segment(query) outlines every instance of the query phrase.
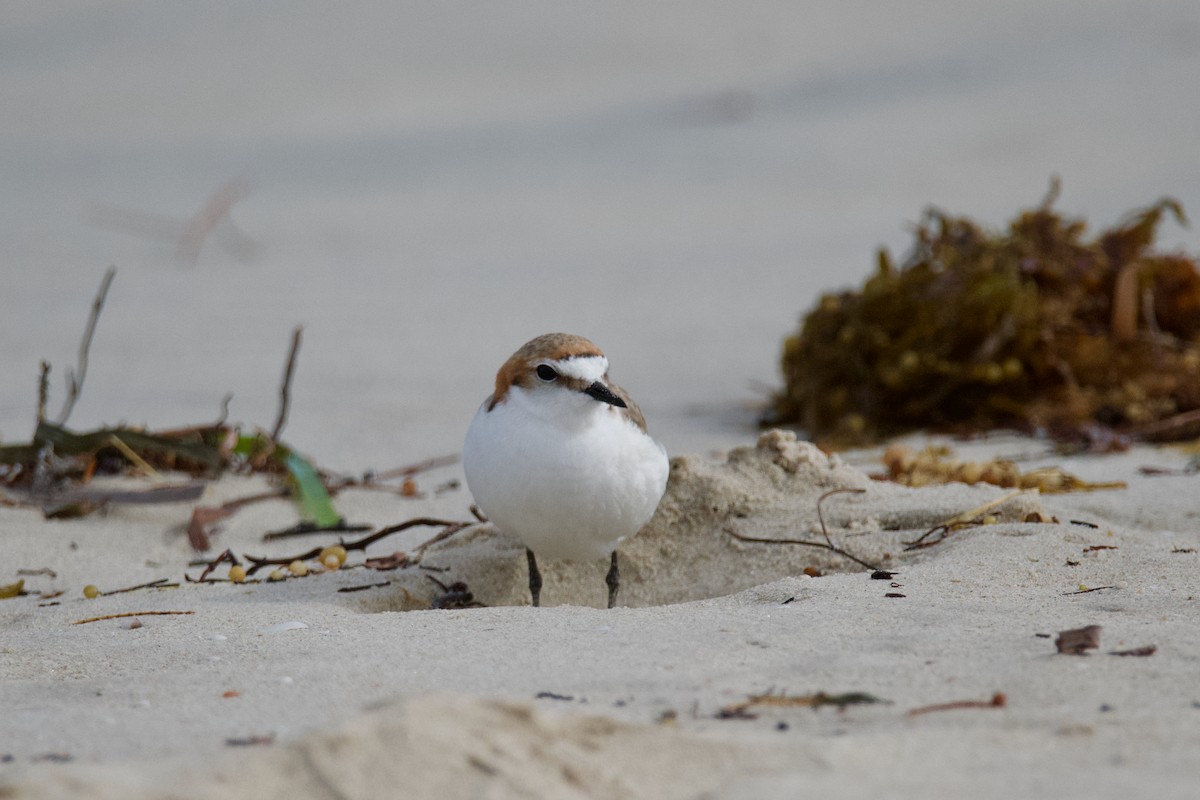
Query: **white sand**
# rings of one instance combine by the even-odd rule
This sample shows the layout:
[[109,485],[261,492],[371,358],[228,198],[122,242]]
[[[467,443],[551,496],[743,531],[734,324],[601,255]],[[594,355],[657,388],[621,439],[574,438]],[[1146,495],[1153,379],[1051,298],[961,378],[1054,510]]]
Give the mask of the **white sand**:
[[[1129,490],[1020,499],[1001,509],[999,524],[959,531],[937,547],[904,555],[897,545],[938,521],[1003,493],[996,488],[953,485],[914,491],[876,482],[780,434],[720,462],[679,461],[661,515],[623,549],[629,565],[622,596],[635,606],[720,593],[715,599],[610,611],[571,605],[396,611],[433,595],[421,570],[347,570],[274,584],[194,585],[83,600],[78,589],[86,580],[106,589],[179,574],[190,552],[179,529],[187,507],[114,508],[103,518],[53,523],[25,510],[0,509],[11,566],[55,568],[59,578],[28,577],[30,590],[67,589],[57,606],[41,607],[35,595],[0,602],[4,635],[0,705],[5,709],[3,791],[17,797],[277,796],[384,796],[401,785],[417,796],[578,797],[784,797],[817,790],[830,797],[970,791],[975,796],[1190,796],[1198,776],[1193,755],[1199,745],[1195,574],[1198,547],[1194,505],[1180,502],[1195,477],[1139,477],[1133,465],[1182,466],[1181,454],[1149,449],[1070,464],[1131,481]],[[452,568],[438,577],[466,580],[485,603],[526,603],[520,551],[482,526],[429,550],[424,563]],[[829,498],[825,511],[834,541],[867,559],[888,558],[896,588],[861,571],[795,578],[805,564],[833,565],[817,549],[733,544],[720,531],[733,519],[747,531],[780,533],[785,514],[795,514],[789,535],[815,535],[814,498],[834,485],[866,486],[868,493]],[[793,693],[862,691],[892,702],[846,709],[760,708],[757,720],[717,719],[720,708],[769,691]],[[307,548],[307,543],[257,544],[261,530],[291,523],[292,511],[282,500],[249,509],[229,520],[217,546],[278,555]],[[380,525],[463,506],[462,492],[425,502],[363,493],[344,497],[348,516]],[[546,602],[601,602],[603,565],[546,569]],[[1101,648],[1088,656],[1057,655],[1050,634],[1088,624],[1103,625]],[[988,698],[1003,691],[1007,706],[906,716],[914,706]],[[91,615],[154,610],[193,610],[190,616],[142,616],[135,630],[123,619],[71,625]],[[223,481],[212,493],[223,498],[260,488],[243,479]],[[1041,506],[1062,524],[1004,522]],[[226,739],[274,735],[276,744],[234,749]],[[1036,448],[1035,442],[1004,438],[989,445],[1000,452]],[[1151,657],[1116,657],[1107,651],[1157,645]],[[336,588],[385,580],[391,585],[346,595]],[[1144,509],[1136,522],[1115,520],[1119,507]],[[385,539],[367,555],[390,553],[402,543]],[[56,752],[72,757],[68,765],[38,762]],[[1080,586],[1114,588],[1074,595]],[[288,621],[307,627],[270,632]]]

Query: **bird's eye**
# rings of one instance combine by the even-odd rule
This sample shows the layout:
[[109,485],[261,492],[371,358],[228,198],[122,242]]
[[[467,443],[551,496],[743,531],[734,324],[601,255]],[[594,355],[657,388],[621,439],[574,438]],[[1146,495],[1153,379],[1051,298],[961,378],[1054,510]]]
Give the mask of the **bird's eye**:
[[548,382],[556,380],[558,376],[558,372],[552,367],[546,364],[542,364],[537,367],[536,372],[537,376],[542,380]]

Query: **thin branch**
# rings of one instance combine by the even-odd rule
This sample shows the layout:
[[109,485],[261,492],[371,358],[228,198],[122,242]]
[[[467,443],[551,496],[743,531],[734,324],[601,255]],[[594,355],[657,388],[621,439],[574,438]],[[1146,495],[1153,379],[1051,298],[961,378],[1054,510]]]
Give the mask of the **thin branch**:
[[[414,563],[429,545],[441,541],[469,526],[473,523],[427,518],[415,518],[399,524],[387,527],[360,539],[350,542],[339,539],[338,544],[347,550],[364,550],[372,544],[390,535],[418,526],[441,526],[445,529],[415,550],[417,558],[413,559]],[[251,575],[259,569],[268,566],[280,566],[287,565],[296,560],[306,561],[318,558],[325,546],[317,546],[303,553],[279,558],[268,558],[243,555],[250,564],[246,575]]]
[[371,475],[369,480],[364,479],[364,483],[385,481],[395,478],[407,478],[426,471],[441,467],[457,464],[461,458],[456,454],[431,458],[405,466],[392,469]]
[[967,700],[924,706],[911,709],[907,712],[907,716],[916,716],[928,713],[962,709],[978,709],[1001,708],[1007,706],[1007,699],[1005,694],[997,691],[990,700]]
[[[222,563],[228,563],[232,566],[236,566],[240,564],[231,549],[227,549],[218,556],[209,563],[208,563],[196,582],[202,582]],[[185,578],[187,577],[185,572]]]
[[312,522],[302,521],[289,528],[265,533],[262,537],[262,541],[270,541],[306,535],[323,534],[338,532],[358,532],[370,530],[372,526],[359,524],[350,524],[343,521],[331,526],[321,526]]
[[[1016,490],[994,499],[978,507],[959,514],[927,530],[914,541],[906,543],[905,551],[936,545],[944,540],[952,530],[968,525],[972,520],[1018,496],[1024,494],[1026,490]],[[924,541],[930,536],[936,533],[941,533],[940,537],[930,542]]]
[[49,387],[50,363],[43,359],[40,363],[40,368],[38,390],[37,415],[37,424],[40,425],[45,421]]
[[180,585],[177,583],[170,583],[170,578],[163,578],[157,580],[125,588],[106,591],[100,593],[100,596],[107,596],[116,594],[125,593],[148,588],[176,588]]
[[104,304],[108,291],[116,272],[115,266],[110,266],[106,271],[94,300],[78,353],[78,362],[76,370],[68,373],[68,394],[56,423],[60,426],[64,425],[80,395],[87,370],[89,352],[98,319]]
[[747,536],[737,533],[726,526],[723,530],[729,535],[738,540],[757,543],[788,545],[797,545],[813,547],[828,550],[873,571],[879,571],[879,567],[855,556],[843,549],[826,542],[798,539],[778,539]]
[[130,617],[148,616],[157,615],[191,615],[195,613],[194,611],[143,611],[139,612],[129,612],[105,615],[85,619],[73,622],[72,625],[80,625],[98,621]]
[[302,326],[297,326],[293,332],[291,344],[280,389],[280,404],[275,424],[271,436],[272,441],[277,443],[286,423],[290,402],[290,389],[298,352],[301,343],[302,333]]
[[831,548],[834,547],[830,537],[823,517],[822,506],[823,502],[829,497],[841,493],[865,493],[867,489],[859,488],[838,488],[826,492],[819,497],[817,503],[817,513],[822,533],[827,543]]

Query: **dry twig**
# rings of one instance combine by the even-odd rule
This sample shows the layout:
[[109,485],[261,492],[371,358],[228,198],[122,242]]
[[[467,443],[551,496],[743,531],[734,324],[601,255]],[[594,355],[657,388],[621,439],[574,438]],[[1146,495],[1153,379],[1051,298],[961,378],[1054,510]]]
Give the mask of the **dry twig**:
[[[414,564],[419,562],[421,554],[431,545],[445,539],[469,526],[473,523],[426,518],[416,518],[399,524],[387,527],[360,539],[349,542],[340,539],[337,543],[348,551],[355,550],[364,550],[372,544],[390,535],[418,526],[442,526],[444,530],[416,548],[410,562]],[[257,570],[267,566],[285,566],[296,560],[306,561],[318,558],[324,547],[319,546],[300,554],[276,558],[255,557],[248,555],[243,556],[250,564],[246,575],[251,575]]]
[[1006,694],[997,691],[990,700],[981,701],[977,700],[966,700],[925,706],[912,709],[907,712],[907,716],[915,716],[928,713],[962,709],[974,709],[981,708],[985,709],[1006,707],[1007,701]]
[[854,488],[840,488],[825,493],[818,498],[817,505],[817,511],[824,542],[804,539],[780,539],[748,536],[738,533],[728,526],[723,529],[727,534],[738,540],[755,543],[808,546],[830,551],[873,571],[878,571],[880,568],[834,545],[828,532],[824,520],[822,510],[822,503],[826,498],[839,493],[863,493],[866,489]]
[[766,706],[787,708],[794,707],[807,707],[834,706],[843,711],[848,705],[871,704],[890,704],[891,701],[885,700],[864,692],[850,692],[839,694],[829,694],[822,692],[798,696],[770,692],[759,695],[752,695],[744,702],[722,707],[716,717],[723,719],[752,719],[756,716],[749,711],[753,706]]
[[99,616],[76,621],[70,624],[77,625],[86,624],[97,621],[131,617],[162,615],[191,615],[195,613],[194,611],[142,611],[140,612],[128,612]]
[[[68,371],[67,379],[68,385],[68,393],[56,423],[59,427],[65,424],[81,392],[87,369],[89,352],[98,319],[103,307],[108,291],[116,272],[115,266],[110,266],[106,271],[94,300],[78,353],[78,363],[75,371]],[[44,371],[49,369],[48,364]]]
[[[906,551],[936,545],[945,539],[954,530],[972,525],[974,520],[989,511],[1024,493],[1024,490],[1017,490],[1001,496],[978,507],[957,515],[929,529],[914,541],[906,543]],[[936,533],[941,534],[938,538],[930,542],[924,542],[927,538]]]
[[275,424],[270,437],[273,442],[278,443],[279,438],[286,423],[290,402],[290,390],[299,348],[301,343],[303,326],[297,326],[293,331],[291,343],[283,377],[280,388],[280,404]]
[[125,588],[106,591],[100,593],[100,596],[106,596],[129,592],[149,588],[176,588],[180,585],[177,583],[171,583],[169,578],[156,579],[157,580]]

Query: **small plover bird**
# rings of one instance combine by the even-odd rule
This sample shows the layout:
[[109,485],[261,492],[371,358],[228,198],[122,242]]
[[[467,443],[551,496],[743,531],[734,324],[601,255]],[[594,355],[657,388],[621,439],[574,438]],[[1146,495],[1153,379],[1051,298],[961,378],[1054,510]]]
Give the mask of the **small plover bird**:
[[607,580],[609,609],[614,606],[619,588],[617,545],[649,522],[665,490],[669,468],[665,448],[647,434],[644,417],[626,392],[608,380],[608,359],[591,341],[575,335],[553,333],[537,337],[519,348],[498,370],[493,394],[484,401],[469,427],[462,456],[467,483],[479,508],[501,530],[520,539],[526,547],[532,605],[539,606],[541,583],[535,552],[545,558],[578,561],[612,558]]

